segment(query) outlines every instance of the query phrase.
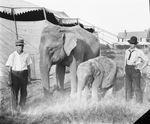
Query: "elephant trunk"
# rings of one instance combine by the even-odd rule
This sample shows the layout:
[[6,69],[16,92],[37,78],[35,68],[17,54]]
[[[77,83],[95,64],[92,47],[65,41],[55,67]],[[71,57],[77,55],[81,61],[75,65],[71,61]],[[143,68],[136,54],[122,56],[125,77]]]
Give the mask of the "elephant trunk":
[[41,59],[40,57],[40,68],[41,80],[43,87],[44,92],[44,96],[47,97],[50,95],[50,89],[49,76],[49,72],[51,68],[51,64],[47,59],[42,57]]

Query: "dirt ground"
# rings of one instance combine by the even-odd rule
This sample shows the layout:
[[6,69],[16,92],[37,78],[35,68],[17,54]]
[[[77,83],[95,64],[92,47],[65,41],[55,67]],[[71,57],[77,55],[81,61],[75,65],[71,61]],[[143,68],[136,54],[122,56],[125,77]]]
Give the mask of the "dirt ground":
[[135,122],[139,118],[147,111],[149,110],[150,103],[149,100],[150,86],[148,83],[149,79],[142,78],[142,88],[144,92],[144,103],[141,105],[138,104],[133,100],[128,103],[125,102],[124,97],[124,83],[122,74],[123,60],[123,52],[118,51],[117,53],[105,53],[105,55],[113,59],[117,64],[119,68],[117,78],[116,82],[115,80],[114,92],[109,91],[103,99],[96,104],[91,103],[90,98],[90,90],[89,93],[89,101],[84,102],[80,103],[76,103],[76,99],[72,99],[69,97],[70,91],[70,74],[66,72],[65,81],[65,90],[64,92],[56,90],[56,84],[55,75],[53,72],[50,77],[51,84],[51,88],[52,96],[48,99],[43,98],[43,92],[42,85],[40,80],[36,80],[32,81],[32,83],[28,85],[28,95],[27,100],[26,107],[25,111],[14,116],[12,116],[10,110],[11,110],[10,97],[10,87],[5,87],[2,92],[3,92],[4,96],[2,104],[2,111],[0,117],[0,124],[82,124],[105,123],[109,124],[114,123],[122,123],[131,124]]

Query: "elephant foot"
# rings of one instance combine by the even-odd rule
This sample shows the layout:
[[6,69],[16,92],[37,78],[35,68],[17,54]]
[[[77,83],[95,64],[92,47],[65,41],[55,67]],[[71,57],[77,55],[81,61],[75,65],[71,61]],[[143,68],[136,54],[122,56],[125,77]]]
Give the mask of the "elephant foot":
[[53,98],[57,99],[58,98],[62,98],[63,94],[63,93],[57,90],[55,90],[53,94]]
[[92,98],[92,103],[98,103],[98,98],[96,97],[97,98]]
[[48,99],[52,96],[52,92],[51,94],[50,91],[45,88],[43,88],[44,92],[44,96],[47,100]]
[[56,90],[61,93],[64,93],[66,91],[64,90],[65,89],[59,88]]
[[107,89],[105,93],[105,98],[107,98],[112,97],[113,89],[114,88],[109,88],[111,89]]
[[92,98],[91,105],[93,106],[97,106],[99,102],[97,101],[99,100],[93,100]]
[[70,96],[72,99],[75,99],[77,95],[77,93],[71,93]]
[[55,85],[52,87],[51,88],[51,92],[53,92],[59,88]]
[[53,96],[57,97],[61,97],[65,95],[65,90],[63,89],[57,89],[53,92]]

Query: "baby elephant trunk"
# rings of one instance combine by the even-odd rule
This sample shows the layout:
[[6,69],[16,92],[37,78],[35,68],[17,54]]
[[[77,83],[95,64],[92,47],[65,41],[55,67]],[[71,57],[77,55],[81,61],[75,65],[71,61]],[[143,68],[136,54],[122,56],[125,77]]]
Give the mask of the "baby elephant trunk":
[[[108,61],[110,62],[108,64],[110,65],[108,65],[110,69],[106,71],[109,71],[104,73],[107,73],[109,75],[106,75],[102,83],[101,88],[108,88],[114,85],[114,80],[116,79],[117,73],[117,69],[118,71],[116,63],[112,60],[108,58],[107,62]],[[106,64],[104,67],[107,66]]]

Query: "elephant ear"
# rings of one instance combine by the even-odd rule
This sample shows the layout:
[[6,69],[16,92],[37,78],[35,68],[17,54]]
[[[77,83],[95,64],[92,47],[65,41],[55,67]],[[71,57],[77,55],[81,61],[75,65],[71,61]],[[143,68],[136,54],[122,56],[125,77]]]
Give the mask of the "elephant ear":
[[69,56],[72,50],[76,47],[77,43],[77,39],[74,33],[69,33],[71,32],[67,33],[69,32],[65,33],[65,38],[64,49],[67,55],[68,56]]

